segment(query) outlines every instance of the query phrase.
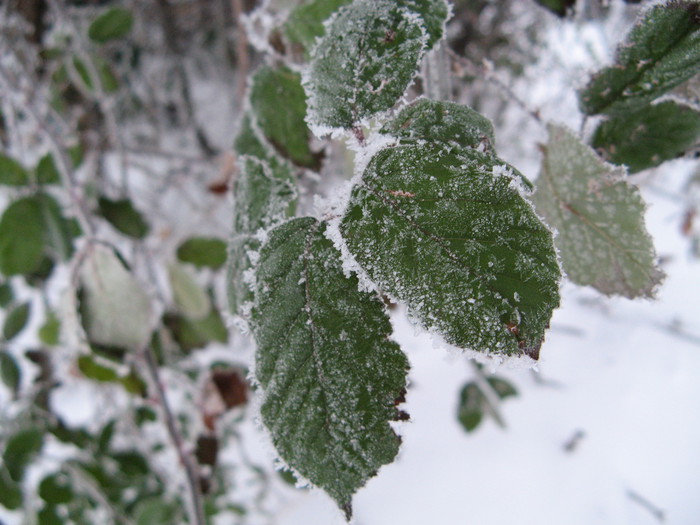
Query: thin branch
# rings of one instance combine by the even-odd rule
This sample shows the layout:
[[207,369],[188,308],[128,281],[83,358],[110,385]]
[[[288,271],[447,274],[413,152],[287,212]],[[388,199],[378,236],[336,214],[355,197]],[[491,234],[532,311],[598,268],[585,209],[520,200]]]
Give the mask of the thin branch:
[[637,503],[644,508],[656,518],[658,522],[662,523],[666,521],[665,512],[661,509],[657,507],[648,500],[636,492],[628,488],[627,495],[632,501]]
[[149,345],[141,351],[157,395],[159,405],[162,409],[168,433],[175,448],[181,463],[185,470],[189,494],[191,503],[189,508],[190,520],[193,525],[207,525],[203,505],[203,501],[197,469],[191,455],[185,451],[183,438],[167,399],[156,361]]

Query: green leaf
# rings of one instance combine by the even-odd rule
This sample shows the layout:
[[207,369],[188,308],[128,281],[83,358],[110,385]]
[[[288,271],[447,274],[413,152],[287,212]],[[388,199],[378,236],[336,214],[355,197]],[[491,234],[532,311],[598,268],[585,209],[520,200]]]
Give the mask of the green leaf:
[[592,286],[606,295],[621,295],[629,298],[652,297],[664,274],[656,267],[653,244],[644,224],[644,204],[637,188],[626,182],[624,169],[606,164],[571,132],[563,127],[549,126],[549,134],[536,194],[534,198],[537,210],[559,233],[556,242],[566,274],[574,283]]
[[341,232],[351,254],[380,290],[407,304],[411,315],[427,329],[438,333],[450,344],[496,355],[517,355],[525,353],[535,358],[553,310],[559,303],[558,287],[560,272],[550,232],[537,216],[522,194],[523,179],[498,158],[467,148],[454,147],[442,144],[418,143],[380,150],[370,161],[359,184],[354,187],[346,213],[341,224]]
[[192,237],[183,242],[177,249],[177,258],[182,262],[194,264],[197,268],[208,267],[216,270],[225,264],[227,255],[226,250],[226,243],[220,239],[215,238],[197,237]]
[[658,5],[646,11],[644,16],[634,27],[618,50],[615,64],[596,73],[588,84],[579,94],[580,106],[583,112],[589,115],[604,113],[611,115],[623,115],[628,111],[639,109],[696,74],[700,65],[700,4],[693,1],[677,0]]
[[576,0],[535,0],[538,4],[556,14],[560,17],[565,17],[567,13],[572,11],[574,6],[575,6]]
[[43,227],[44,227],[45,253],[53,260],[67,261],[73,253],[73,240],[76,235],[76,231],[71,221],[64,218],[61,207],[55,199],[46,193],[40,193],[34,197],[40,207]]
[[455,103],[438,101],[425,98],[421,98],[401,110],[398,115],[385,124],[381,129],[381,133],[391,135],[404,141],[409,140],[423,140],[441,142],[476,148],[480,146],[487,150],[491,149],[495,144],[493,125],[489,120],[469,107]]
[[38,488],[39,496],[46,502],[53,505],[68,503],[75,497],[72,486],[68,483],[69,479],[66,473],[60,472],[45,476],[40,483]]
[[61,518],[55,506],[47,505],[40,510],[37,515],[37,525],[63,525],[65,522],[65,520]]
[[121,38],[127,35],[131,30],[133,23],[133,17],[130,11],[120,8],[114,8],[110,9],[96,18],[91,24],[88,30],[88,35],[90,39],[98,43],[104,43],[110,40]]
[[496,393],[500,399],[505,399],[509,397],[516,397],[518,393],[514,386],[509,382],[501,378],[497,377],[488,377],[486,380]]
[[292,468],[328,493],[350,517],[352,496],[384,464],[391,462],[397,454],[400,441],[388,422],[399,418],[395,402],[405,387],[408,362],[398,345],[389,339],[391,327],[382,302],[377,296],[359,291],[357,279],[344,276],[338,252],[324,235],[325,225],[310,218],[294,219],[273,230],[261,251],[256,283],[256,300],[251,315],[251,327],[257,343],[256,376],[264,391],[261,415],[279,455]]
[[135,521],[136,525],[146,525],[175,523],[179,522],[179,508],[171,503],[165,501],[160,497],[152,497],[154,498],[143,499],[139,501],[134,510]]
[[415,75],[424,50],[427,38],[421,25],[421,19],[389,0],[357,0],[351,4],[340,9],[326,27],[326,34],[319,41],[314,50],[305,86],[308,95],[309,121],[324,128],[341,128],[350,129],[364,119],[392,107],[402,95]]
[[[94,66],[96,73],[99,77],[99,82],[104,93],[111,93],[117,90],[119,86],[119,82],[109,64],[103,59],[96,55],[92,55],[90,59]],[[90,90],[95,90],[94,77],[90,68],[79,58],[76,55],[73,59],[73,65],[82,82]]]
[[[295,164],[308,167],[318,167],[319,161],[312,153],[309,146],[311,134],[305,121],[307,109],[305,92],[301,84],[301,76],[285,67],[274,68],[267,66],[263,66],[253,74],[250,92],[250,103],[259,126],[267,140],[281,156],[289,159]],[[274,103],[274,101],[284,101],[280,104]]]
[[0,154],[0,184],[12,186],[23,186],[29,184],[29,175],[26,169],[18,162],[12,158],[2,154]]
[[23,494],[20,484],[16,482],[12,479],[6,466],[0,464],[0,505],[9,510],[15,510],[21,508],[23,501]]
[[119,382],[119,374],[114,369],[99,363],[91,356],[85,355],[80,355],[77,360],[77,365],[82,374],[89,379],[100,382]]
[[38,335],[41,342],[49,346],[54,346],[59,343],[60,329],[60,321],[53,312],[50,312],[46,320],[39,330]]
[[3,325],[3,338],[8,341],[17,336],[26,326],[31,310],[31,305],[28,301],[15,307],[8,312]]
[[292,10],[282,28],[283,31],[290,43],[298,45],[303,53],[307,55],[315,43],[316,38],[324,35],[324,29],[323,22],[333,13],[343,6],[351,2],[351,0],[314,0],[297,6]]
[[5,350],[0,350],[0,377],[9,390],[15,395],[18,393],[21,383],[21,379],[22,375],[21,370],[16,360],[12,354]]
[[53,157],[49,152],[39,160],[36,169],[36,179],[41,184],[56,184],[61,182],[60,174],[55,164]]
[[478,427],[482,420],[484,415],[484,405],[488,402],[483,393],[476,383],[470,382],[463,387],[460,393],[460,399],[458,407],[458,420],[467,432],[472,432]]
[[597,127],[592,140],[592,146],[607,160],[616,164],[626,164],[632,174],[645,169],[657,166],[666,161],[680,156],[694,145],[700,135],[700,112],[689,107],[669,101],[640,109],[603,122]]
[[217,308],[211,308],[209,314],[202,319],[197,320],[193,320],[179,314],[167,313],[163,318],[164,323],[172,333],[174,339],[183,351],[188,352],[195,349],[202,348],[213,342],[226,343],[228,339],[228,331]]
[[35,456],[39,453],[43,445],[43,440],[44,434],[42,430],[36,427],[30,427],[18,431],[9,438],[6,443],[3,455],[3,461],[11,479],[18,483],[22,481],[27,467],[33,460]]
[[4,212],[0,221],[0,270],[6,276],[21,274],[29,274],[38,269],[42,263],[44,251],[44,232],[41,205],[35,197],[26,197],[18,200],[9,205]]
[[433,47],[435,43],[443,37],[445,24],[450,14],[450,10],[448,4],[445,0],[395,0],[397,5],[404,7],[420,16],[422,20],[422,24],[428,35],[427,48],[429,49]]
[[146,406],[141,406],[136,409],[134,416],[135,422],[139,427],[143,426],[147,422],[153,422],[157,421],[157,415],[155,411],[151,408]]
[[143,239],[147,234],[149,230],[149,225],[144,219],[142,215],[133,205],[129,199],[111,200],[101,196],[98,200],[99,212],[115,229],[128,236],[138,239]]
[[195,320],[204,318],[210,311],[212,307],[208,296],[206,292],[196,281],[186,268],[175,263],[169,263],[167,268],[170,284],[172,289],[174,302],[181,313],[190,319]]
[[152,314],[151,301],[143,287],[124,266],[113,250],[103,246],[95,245],[87,255],[81,269],[82,294],[80,307],[83,325],[91,343],[107,346],[113,346],[135,350],[143,348],[151,340]]
[[0,285],[0,308],[4,308],[8,306],[14,299],[14,292],[10,282],[2,282]]

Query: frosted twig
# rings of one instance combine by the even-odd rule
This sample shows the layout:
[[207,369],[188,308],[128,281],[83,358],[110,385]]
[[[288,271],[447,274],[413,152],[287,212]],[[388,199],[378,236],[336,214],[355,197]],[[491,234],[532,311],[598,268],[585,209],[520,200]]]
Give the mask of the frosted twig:
[[665,512],[661,509],[657,507],[648,500],[636,492],[628,488],[627,492],[627,496],[633,501],[637,503],[648,511],[661,523],[665,522],[666,520]]
[[189,507],[190,521],[193,525],[206,525],[206,520],[204,512],[202,495],[196,466],[193,462],[192,456],[185,451],[183,438],[167,399],[156,361],[150,346],[146,346],[141,352],[148,369],[149,374],[157,395],[159,405],[163,413],[167,430],[180,461],[185,470],[188,490],[191,502]]

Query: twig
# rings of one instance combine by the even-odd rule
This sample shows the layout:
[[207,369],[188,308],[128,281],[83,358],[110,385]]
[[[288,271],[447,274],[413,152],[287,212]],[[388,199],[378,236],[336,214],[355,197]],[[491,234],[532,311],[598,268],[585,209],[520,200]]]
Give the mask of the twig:
[[637,503],[648,511],[661,523],[665,522],[666,520],[665,512],[661,509],[657,507],[648,500],[636,492],[628,488],[627,492],[627,496],[633,501]]
[[191,455],[185,452],[183,438],[167,399],[156,362],[150,347],[146,346],[142,351],[152,382],[155,388],[159,404],[163,412],[168,433],[175,448],[181,463],[185,470],[191,504],[189,510],[191,523],[195,525],[206,525],[206,520],[203,505],[203,500],[196,466],[193,461]]

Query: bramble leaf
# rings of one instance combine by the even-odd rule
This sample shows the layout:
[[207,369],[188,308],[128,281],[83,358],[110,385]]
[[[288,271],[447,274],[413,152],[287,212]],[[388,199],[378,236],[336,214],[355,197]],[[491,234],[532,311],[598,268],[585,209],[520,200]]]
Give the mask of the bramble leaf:
[[[318,160],[312,153],[309,146],[311,133],[306,124],[305,119],[307,109],[305,92],[301,84],[301,76],[285,67],[275,68],[263,65],[252,77],[250,96],[251,107],[261,130],[270,144],[275,148],[280,155],[298,165],[317,168]],[[278,100],[279,104],[271,103]]]
[[397,5],[406,8],[414,13],[420,15],[422,24],[428,35],[427,49],[432,48],[436,42],[442,38],[444,33],[444,27],[450,13],[448,3],[444,0],[395,0]]
[[553,310],[559,303],[558,285],[560,274],[550,231],[539,219],[522,195],[523,179],[498,158],[472,149],[436,143],[402,145],[382,150],[369,162],[361,181],[353,190],[348,207],[341,223],[341,232],[351,254],[381,291],[407,304],[410,313],[425,329],[437,331],[450,344],[496,355],[518,355],[524,352],[535,358]]
[[424,50],[427,38],[421,25],[422,20],[396,3],[385,0],[357,0],[351,4],[341,8],[326,26],[326,33],[318,42],[312,53],[312,59],[308,75],[304,80],[305,88],[309,98],[309,122],[324,127],[350,129],[362,120],[393,106],[402,95],[415,75]]
[[26,325],[31,311],[31,303],[25,302],[13,308],[8,312],[3,325],[3,338],[8,341],[12,339],[22,331]]
[[606,295],[621,295],[629,298],[653,296],[654,290],[664,276],[656,266],[653,244],[644,224],[644,204],[636,187],[626,182],[624,169],[608,165],[566,128],[552,125],[549,129],[549,138],[534,199],[537,209],[559,233],[555,243],[560,252],[564,269],[571,280],[579,285],[590,285]]
[[356,277],[347,278],[343,273],[339,254],[324,234],[326,226],[311,218],[293,219],[273,230],[261,251],[256,283],[255,303],[251,316],[251,327],[257,343],[256,376],[264,391],[261,409],[262,417],[280,457],[291,467],[330,495],[350,518],[352,496],[384,464],[391,462],[397,454],[400,441],[388,422],[399,417],[395,402],[405,388],[408,362],[398,345],[389,339],[391,327],[382,302],[374,295],[359,291]]
[[27,197],[14,202],[6,208],[0,220],[0,270],[6,276],[31,273],[40,267],[44,253],[44,230],[42,224],[42,218],[41,207],[35,198]]
[[700,135],[700,112],[689,107],[669,101],[643,108],[635,112],[627,113],[603,122],[597,128],[592,139],[592,146],[607,160],[616,164],[626,164],[632,174],[645,169],[657,166],[663,162],[680,156],[695,143]]
[[7,388],[15,395],[18,393],[21,383],[22,373],[21,369],[13,355],[4,349],[0,351],[0,378]]
[[487,150],[492,148],[495,144],[493,125],[488,119],[465,105],[422,98],[401,110],[398,115],[385,124],[381,129],[381,133],[391,135],[402,140],[424,140],[449,143],[463,146],[476,148],[480,146]]
[[91,249],[83,263],[81,274],[82,292],[80,308],[84,327],[91,343],[112,347],[137,350],[143,347],[151,340],[152,308],[150,299],[143,287],[125,267],[112,249],[97,245]]
[[131,30],[133,23],[133,17],[130,11],[120,8],[114,8],[110,9],[96,18],[91,24],[88,30],[88,35],[90,39],[98,43],[102,43],[125,36]]
[[177,249],[177,257],[181,262],[190,263],[199,268],[208,267],[215,270],[223,266],[226,261],[226,243],[222,240],[217,238],[197,237],[192,237],[183,242]]
[[124,199],[112,200],[105,197],[98,198],[99,214],[111,224],[115,229],[128,236],[138,239],[143,239],[147,234],[149,230],[149,226],[139,211],[134,206],[130,199]]
[[700,64],[700,4],[694,1],[674,0],[649,9],[628,35],[625,42],[619,47],[615,64],[596,73],[588,84],[579,94],[580,106],[583,112],[589,115],[604,113],[617,116],[643,107],[681,83],[697,74]]
[[324,35],[324,29],[323,22],[340,7],[349,3],[353,0],[314,0],[309,2],[296,6],[290,13],[282,28],[283,31],[290,43],[300,46],[305,55],[312,48],[316,38]]

